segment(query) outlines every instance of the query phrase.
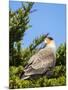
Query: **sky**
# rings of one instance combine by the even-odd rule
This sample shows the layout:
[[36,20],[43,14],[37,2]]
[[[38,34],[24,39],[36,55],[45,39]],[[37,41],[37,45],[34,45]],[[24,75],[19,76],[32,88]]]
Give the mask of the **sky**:
[[[32,28],[28,29],[25,33],[24,40],[22,43],[22,47],[26,48],[27,47],[31,44],[29,43],[33,43],[32,42],[36,37],[38,37],[43,34],[49,33],[49,35],[51,38],[52,36],[55,41],[57,46],[61,45],[60,44],[65,42],[66,36],[66,5],[64,4],[59,4],[45,3],[35,3],[32,8],[32,10],[36,9],[37,11],[31,14],[30,15],[30,25],[32,25]],[[14,11],[21,7],[21,2],[19,1],[10,1],[9,3],[9,7]]]

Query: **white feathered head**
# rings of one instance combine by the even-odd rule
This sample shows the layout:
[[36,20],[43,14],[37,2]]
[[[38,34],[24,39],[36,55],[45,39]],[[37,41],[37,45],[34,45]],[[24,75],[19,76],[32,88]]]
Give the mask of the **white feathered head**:
[[44,40],[44,42],[46,45],[47,46],[56,47],[54,39],[51,37],[46,37]]

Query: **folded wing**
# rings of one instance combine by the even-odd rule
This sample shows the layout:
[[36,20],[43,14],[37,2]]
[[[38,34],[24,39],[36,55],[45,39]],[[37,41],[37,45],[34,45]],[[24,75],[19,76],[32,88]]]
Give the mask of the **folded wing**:
[[32,65],[32,68],[37,70],[42,68],[42,69],[46,68],[45,69],[49,67],[52,67],[55,63],[55,56],[53,50],[50,48],[45,48],[47,49],[43,49],[38,52],[39,53],[35,55],[34,60],[31,61],[33,61],[31,67]]

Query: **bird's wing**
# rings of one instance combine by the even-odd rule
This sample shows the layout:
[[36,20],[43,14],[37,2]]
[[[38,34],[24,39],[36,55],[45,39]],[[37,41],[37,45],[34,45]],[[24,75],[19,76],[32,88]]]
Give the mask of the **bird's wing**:
[[37,69],[36,70],[43,68],[49,67],[53,64],[54,56],[53,52],[51,48],[45,48],[47,49],[43,49],[38,52],[39,53],[35,55],[33,59],[32,65],[31,65],[33,69]]
[[26,69],[33,63],[35,59],[35,55],[33,55],[29,60],[27,65],[25,66],[25,70]]
[[36,58],[36,54],[34,55],[29,59],[28,64],[28,65],[32,63],[33,63]]

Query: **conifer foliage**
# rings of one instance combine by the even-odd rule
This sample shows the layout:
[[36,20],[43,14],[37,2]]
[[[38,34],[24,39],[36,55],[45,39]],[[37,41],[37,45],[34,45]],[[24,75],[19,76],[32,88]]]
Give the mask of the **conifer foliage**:
[[30,19],[29,18],[30,11],[33,5],[33,3],[23,3],[22,8],[21,8],[14,12],[11,10],[9,12],[9,35],[10,39],[9,40],[10,52],[9,50],[10,56],[10,65],[16,65],[21,64],[17,61],[21,60],[21,50],[20,52],[21,48],[21,40],[23,40],[23,37],[25,33],[25,31],[29,30],[27,29],[31,27],[29,24]]
[[39,75],[33,78],[31,78],[27,80],[21,80],[20,77],[21,74],[24,69],[24,67],[27,63],[31,56],[35,54],[37,52],[42,48],[45,48],[43,47],[37,47],[43,42],[44,38],[49,34],[38,36],[40,37],[35,38],[31,44],[26,48],[24,50],[24,46],[22,49],[21,44],[22,40],[23,42],[23,38],[24,36],[26,31],[30,28],[31,28],[31,25],[29,25],[30,20],[29,15],[30,15],[32,11],[31,11],[34,4],[35,3],[29,2],[30,3],[26,2],[25,4],[25,2],[21,5],[23,6],[16,11],[12,11],[10,8],[9,15],[9,88],[13,89],[20,88],[25,88],[40,87],[55,86],[61,86],[66,85],[66,46],[65,44],[61,44],[57,50],[56,55],[56,65],[52,70],[51,68],[52,74],[51,76],[43,75],[41,76]]

